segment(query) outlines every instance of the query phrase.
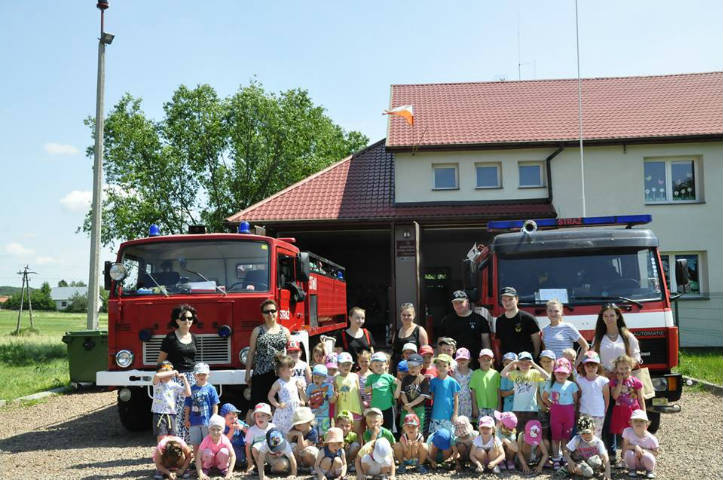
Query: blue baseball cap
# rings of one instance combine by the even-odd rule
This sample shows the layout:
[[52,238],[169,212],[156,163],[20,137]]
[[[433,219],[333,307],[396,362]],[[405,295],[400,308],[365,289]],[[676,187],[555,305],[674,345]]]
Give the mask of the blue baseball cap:
[[543,350],[540,354],[540,358],[548,358],[554,360],[552,361],[556,360],[556,355],[552,350],[546,349],[547,350]]
[[322,364],[318,364],[313,367],[312,371],[312,375],[327,376],[328,376],[328,370],[326,366]]
[[229,403],[226,403],[221,406],[219,413],[222,417],[229,413],[241,413],[233,404]]
[[516,361],[518,358],[516,353],[512,352],[507,352],[509,353],[505,353],[503,357],[503,360],[507,360]]
[[398,362],[397,369],[398,372],[408,372],[408,365],[407,360],[400,360],[402,361]]
[[276,453],[282,450],[286,447],[287,442],[282,432],[276,428],[271,428],[266,434],[266,441],[269,448],[271,452]]
[[432,438],[432,444],[436,447],[441,450],[448,450],[451,446],[451,433],[447,428],[442,428],[433,433]]
[[528,352],[524,351],[519,353],[518,358],[520,360],[533,360],[533,358],[531,354]]

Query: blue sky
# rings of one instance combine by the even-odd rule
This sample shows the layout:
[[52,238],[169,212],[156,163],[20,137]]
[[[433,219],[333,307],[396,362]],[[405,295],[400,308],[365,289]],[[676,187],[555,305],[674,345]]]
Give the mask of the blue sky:
[[[189,1],[110,0],[105,29],[117,36],[107,50],[106,111],[126,92],[142,97],[145,113],[157,119],[176,86],[207,83],[226,96],[255,77],[270,91],[304,87],[342,128],[361,130],[372,142],[385,137],[386,123],[380,112],[389,105],[389,84],[471,81],[518,80],[518,62],[523,80],[576,77],[574,1],[371,1]],[[4,65],[0,93],[0,184],[5,201],[0,214],[0,285],[20,285],[18,271],[26,262],[37,272],[32,285],[48,280],[54,285],[59,279],[87,281],[89,240],[85,234],[76,234],[90,199],[92,160],[84,155],[92,140],[82,119],[94,114],[99,16],[94,1],[0,1],[0,57]],[[723,6],[719,0],[663,1],[580,0],[581,73],[583,77],[647,75],[723,70]],[[111,249],[104,249],[101,260],[112,259]]]

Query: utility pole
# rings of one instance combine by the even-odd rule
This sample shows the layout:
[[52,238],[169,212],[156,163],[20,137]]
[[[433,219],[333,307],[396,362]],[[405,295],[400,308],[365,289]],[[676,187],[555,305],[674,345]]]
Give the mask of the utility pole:
[[98,44],[98,59],[96,105],[94,158],[93,175],[93,194],[91,224],[91,237],[88,294],[87,330],[98,330],[99,280],[99,263],[101,221],[103,164],[104,104],[105,56],[105,46],[112,43],[114,35],[104,32],[104,12],[109,6],[108,0],[98,0],[96,7],[100,10],[100,36]]
[[15,335],[18,335],[20,332],[21,321],[21,317],[23,309],[25,294],[27,289],[27,294],[29,306],[30,325],[31,329],[34,328],[32,313],[32,305],[30,288],[29,283],[29,275],[38,273],[30,270],[29,272],[29,267],[27,264],[22,271],[16,272],[22,276],[21,299],[16,328]]

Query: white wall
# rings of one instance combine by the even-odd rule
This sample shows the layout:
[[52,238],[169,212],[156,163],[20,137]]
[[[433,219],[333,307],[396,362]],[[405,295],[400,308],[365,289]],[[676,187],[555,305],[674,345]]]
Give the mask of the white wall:
[[[526,149],[479,151],[439,152],[418,152],[414,155],[407,153],[394,153],[395,179],[395,203],[449,201],[478,201],[547,198],[547,190],[545,186],[537,188],[519,188],[518,161],[539,161],[543,163],[543,180],[546,184],[546,174],[544,170],[544,159],[556,150],[553,148],[541,148],[539,149]],[[458,164],[459,190],[434,190],[433,177],[433,164]],[[502,188],[490,189],[476,189],[476,178],[475,163],[488,163],[500,163]]]

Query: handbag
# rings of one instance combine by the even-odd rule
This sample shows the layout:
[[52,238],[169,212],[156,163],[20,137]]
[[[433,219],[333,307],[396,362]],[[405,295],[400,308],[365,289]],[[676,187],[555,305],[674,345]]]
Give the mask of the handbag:
[[631,374],[641,382],[643,386],[642,391],[643,396],[645,400],[655,397],[655,391],[648,367],[638,368],[639,369],[632,370]]

